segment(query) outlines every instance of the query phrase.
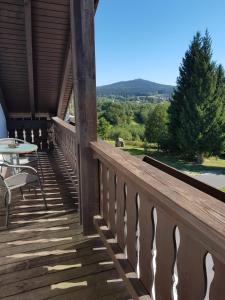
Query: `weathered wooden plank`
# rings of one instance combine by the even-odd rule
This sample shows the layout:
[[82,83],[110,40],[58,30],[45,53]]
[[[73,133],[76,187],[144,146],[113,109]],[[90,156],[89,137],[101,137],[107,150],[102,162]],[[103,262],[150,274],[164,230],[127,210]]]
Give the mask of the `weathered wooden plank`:
[[[75,224],[68,229],[51,231],[33,232],[33,237],[29,236],[29,235],[25,237],[19,233],[14,233],[11,239],[7,239],[4,243],[1,240],[0,247],[2,253],[0,257],[10,255],[16,252],[20,253],[20,252],[25,250],[27,252],[40,249],[43,247],[47,247],[52,245],[56,245],[57,241],[61,241],[66,243],[71,242],[76,239],[76,237],[82,233],[81,229],[79,229],[78,224]],[[6,247],[8,252],[4,253]]]
[[19,228],[12,230],[8,231],[11,233],[2,234],[1,236],[0,243],[0,247],[3,248],[5,247],[5,243],[9,243],[14,244],[11,242],[24,241],[29,240],[29,239],[33,240],[43,238],[43,234],[45,239],[52,238],[63,237],[63,235],[68,236],[73,236],[78,232],[82,233],[82,229],[79,226],[79,220],[74,217],[70,220],[68,220],[68,223],[63,225],[59,224],[58,226],[51,226],[51,224],[47,224],[47,223],[35,227],[29,226],[29,229]]
[[[46,265],[46,260],[48,264],[54,263],[59,263],[63,264],[65,260],[69,259],[74,258],[74,259],[81,256],[86,255],[91,252],[94,248],[98,248],[103,246],[103,244],[99,238],[92,238],[94,239],[87,240],[85,239],[82,243],[78,241],[78,243],[77,244],[73,242],[60,246],[61,247],[57,250],[60,250],[62,253],[61,255],[45,255],[37,257],[30,259],[25,259],[13,262],[10,262],[6,264],[0,266],[0,275],[2,276],[6,274],[8,274],[33,268],[41,266]],[[53,247],[52,247],[47,249],[50,251],[54,249]],[[75,248],[78,252],[71,251]],[[65,249],[64,254],[63,252]]]
[[[118,279],[118,275],[115,270],[111,269],[112,270],[106,270],[103,272],[98,272],[93,275],[92,274],[81,277],[75,278],[65,282],[65,281],[57,283],[62,287],[57,289],[57,284],[51,286],[47,286],[30,291],[17,295],[16,296],[16,300],[28,300],[32,297],[36,297],[38,299],[43,299],[47,297],[53,299],[89,299],[108,299],[108,293],[113,292],[114,294],[114,300],[116,295],[115,294],[119,293],[117,299],[124,299],[129,299],[129,295],[125,289],[123,283],[119,282],[111,283],[107,283],[107,279],[108,280]],[[8,297],[9,300],[15,300],[15,297],[11,296],[13,297]],[[125,294],[126,298],[123,298]],[[122,298],[120,296],[122,293]]]
[[62,271],[67,269],[72,271],[83,267],[92,264],[98,264],[99,262],[103,262],[109,260],[109,257],[106,251],[95,251],[88,249],[82,249],[81,253],[77,255],[71,254],[69,256],[65,256],[59,257],[54,259],[46,257],[45,261],[39,266],[34,267],[26,270],[14,271],[9,274],[1,275],[0,278],[0,282],[1,286],[11,284],[13,285],[21,281],[42,276],[47,276],[54,273]]
[[33,1],[33,7],[38,9],[42,9],[52,11],[56,11],[62,14],[68,15],[69,13],[69,0],[62,2],[59,4],[53,2],[53,3],[37,1]]
[[[97,288],[93,293],[93,288],[81,289],[78,291],[73,292],[59,295],[59,296],[52,297],[51,299],[58,300],[56,299],[62,300],[60,299],[72,300],[75,298],[73,297],[78,297],[82,299],[94,300],[98,299],[101,300],[105,299],[109,300],[113,300],[117,299],[122,300],[126,300],[130,299],[130,296],[128,292],[124,289],[124,285],[123,282],[117,281],[118,282],[115,281],[119,278],[116,278],[116,272],[114,277],[111,275],[112,280],[115,279],[114,283],[108,284],[107,285],[103,284],[101,286],[101,280],[102,274],[97,274],[98,279],[97,284]],[[106,277],[107,279],[107,273],[106,275],[105,273]],[[104,280],[105,281],[108,279]]]
[[115,236],[116,232],[116,177],[114,171],[111,169],[109,169],[108,189],[109,195],[109,227],[111,231],[112,231]]
[[18,294],[37,289],[38,288],[46,286],[51,286],[58,283],[71,280],[82,277],[92,274],[100,273],[108,270],[112,270],[112,265],[108,265],[90,264],[92,265],[84,266],[81,268],[77,268],[65,270],[58,272],[45,274],[44,281],[42,276],[38,277],[30,278],[27,280],[23,280],[16,283],[9,284],[5,286],[1,286],[0,291],[0,299],[3,299],[9,296]]
[[36,17],[34,18],[33,19],[33,28],[35,28],[35,30],[40,31],[38,30],[42,31],[44,27],[45,28],[54,29],[62,31],[68,32],[68,23],[64,24],[55,22],[49,22],[49,20],[45,18],[44,20],[39,20],[41,19]]
[[140,237],[140,257],[139,261],[140,275],[140,279],[150,294],[151,294],[151,290],[153,281],[153,269],[152,265],[153,255],[152,251],[153,247],[154,230],[153,221],[153,204],[149,195],[144,193],[140,193],[140,208],[139,215]]
[[[66,0],[62,2],[61,0],[50,0],[44,1],[42,0],[41,2],[47,3],[46,2],[50,4],[50,5],[54,5],[54,4],[62,6],[68,7],[69,10],[69,0]],[[33,2],[38,2],[39,4],[40,0],[33,0]],[[62,9],[63,11],[63,8]]]
[[127,221],[127,257],[133,268],[135,272],[137,268],[137,233],[138,217],[137,196],[137,190],[136,186],[129,182],[129,184],[127,181],[127,197],[126,201]]
[[23,8],[23,0],[1,0],[1,4],[3,5],[7,4],[11,6],[15,6],[14,5],[17,7],[18,6],[22,6]]
[[186,300],[191,300],[189,299],[195,300],[204,299],[206,288],[206,284],[204,259],[207,252],[203,246],[197,240],[193,239],[190,235],[186,234],[183,229],[179,228],[180,230],[180,246],[178,252],[177,260],[178,278],[178,283],[177,290],[179,299]]
[[125,205],[126,199],[125,195],[124,182],[122,178],[121,178],[118,173],[117,178],[117,188],[116,193],[117,205],[117,209],[116,228],[117,240],[119,245],[124,252],[126,242],[124,231],[125,225],[124,219],[125,217]]
[[209,299],[212,300],[222,300],[224,299],[225,291],[225,286],[224,282],[225,276],[225,265],[219,260],[214,256],[213,259],[214,266],[213,267],[214,273],[214,277],[211,286],[209,295]]
[[48,21],[51,21],[51,18],[55,18],[59,20],[60,24],[61,22],[62,18],[64,22],[65,19],[65,21],[68,20],[69,16],[69,10],[67,7],[67,12],[59,11],[48,9],[47,9],[40,7],[36,7],[35,10],[35,15],[40,16],[44,16],[48,18]]
[[99,160],[99,195],[100,193],[99,197],[100,199],[99,198],[100,202],[100,214],[103,218],[103,175],[102,168],[102,164]]
[[[4,250],[1,255],[0,258],[1,265],[22,261],[26,259],[32,259],[36,257],[43,256],[53,255],[57,255],[58,251],[60,253],[61,247],[65,245],[65,243],[71,243],[72,241],[81,242],[85,241],[85,239],[81,232],[80,234],[77,234],[76,238],[61,238],[57,239],[56,237],[57,242],[47,242],[42,245],[41,241],[38,245],[38,243],[29,245],[29,249],[28,250],[22,246],[15,247],[15,249],[11,248],[4,248]],[[44,238],[41,240],[45,240]],[[62,250],[62,254],[64,253]],[[56,250],[60,249],[59,251]]]
[[[36,22],[36,24],[41,24],[45,23],[46,25],[46,27],[56,25],[56,28],[64,28],[65,24],[67,26],[69,26],[69,19],[65,17],[66,18],[61,18],[57,17],[57,18],[53,16],[38,14],[34,14],[33,17],[34,22]],[[57,25],[58,23],[58,27]]]
[[102,173],[103,195],[103,217],[107,224],[108,224],[109,220],[109,190],[108,173],[108,169],[103,163],[102,166]]
[[157,209],[157,214],[156,249],[157,252],[156,257],[156,267],[155,290],[157,299],[161,300],[168,299],[172,299],[173,270],[175,259],[175,252],[174,233],[175,225],[173,221],[170,216],[159,209]]

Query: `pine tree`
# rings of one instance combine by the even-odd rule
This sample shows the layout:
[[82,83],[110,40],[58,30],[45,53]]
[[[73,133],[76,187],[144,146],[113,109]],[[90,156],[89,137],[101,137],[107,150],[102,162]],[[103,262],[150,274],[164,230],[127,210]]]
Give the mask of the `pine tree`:
[[225,104],[225,92],[224,71],[221,65],[217,66],[212,60],[211,40],[207,31],[203,38],[199,32],[196,34],[184,58],[179,70],[180,74],[177,80],[177,86],[173,94],[169,111],[169,130],[171,138],[170,144],[172,149],[185,155],[190,158],[201,158],[205,155],[217,154],[224,149],[225,115],[224,116]]

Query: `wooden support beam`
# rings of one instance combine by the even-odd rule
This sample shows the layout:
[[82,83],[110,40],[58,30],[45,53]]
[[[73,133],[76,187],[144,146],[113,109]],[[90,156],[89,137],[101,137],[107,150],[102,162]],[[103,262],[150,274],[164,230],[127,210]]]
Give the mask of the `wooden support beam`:
[[80,199],[84,234],[89,234],[95,232],[95,229],[93,225],[93,216],[99,213],[99,199],[98,176],[98,165],[96,160],[94,160],[90,146],[90,141],[97,141],[97,122],[96,99],[96,82],[95,59],[94,25],[94,17],[95,13],[94,0],[70,0],[71,8],[71,31],[72,55],[73,77],[74,96],[76,116],[76,125],[78,148],[79,167],[80,189]]
[[24,0],[25,25],[26,45],[27,57],[28,77],[28,78],[29,98],[32,117],[35,117],[35,105],[34,88],[34,84],[33,65],[33,58],[32,39],[32,28],[31,9],[31,0]]
[[[65,106],[67,109],[70,100],[72,98],[66,99],[69,102],[67,103],[65,103],[65,95],[69,77],[70,77],[71,67],[72,63],[71,52],[71,40],[69,39],[67,48],[66,53],[65,59],[64,68],[61,85],[59,97],[58,101],[58,105],[57,116],[62,119],[64,119],[66,112]],[[95,13],[96,13],[99,1],[100,0],[95,0],[94,5]],[[71,93],[72,91],[72,86],[71,88]]]
[[96,12],[99,2],[99,0],[95,0],[95,12]]
[[1,104],[6,120],[8,118],[8,114],[5,101],[4,95],[1,86],[0,89],[0,104]]
[[[28,118],[26,119],[31,119],[32,117],[31,113],[23,112],[9,112],[8,114],[8,118],[16,119],[16,118],[21,119]],[[35,118],[45,118],[49,120],[50,120],[51,116],[49,113],[35,113]]]
[[[72,62],[71,55],[71,41],[69,40],[67,48],[64,66],[64,70],[62,78],[62,80],[59,97],[58,104],[57,116],[62,119],[64,119],[65,115],[65,106],[64,99],[67,86],[67,82],[71,71],[71,66]],[[68,101],[69,103],[70,98],[69,97]],[[66,102],[66,106],[68,106],[68,102],[67,104]],[[72,91],[72,86],[71,88],[71,93]]]

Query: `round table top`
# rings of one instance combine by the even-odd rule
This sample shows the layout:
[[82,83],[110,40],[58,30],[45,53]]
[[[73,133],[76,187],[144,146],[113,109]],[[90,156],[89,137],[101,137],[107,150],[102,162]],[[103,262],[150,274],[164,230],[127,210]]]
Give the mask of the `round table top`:
[[6,144],[0,144],[0,154],[26,154],[31,153],[37,151],[38,147],[37,145],[28,143],[21,143],[15,148],[11,148]]

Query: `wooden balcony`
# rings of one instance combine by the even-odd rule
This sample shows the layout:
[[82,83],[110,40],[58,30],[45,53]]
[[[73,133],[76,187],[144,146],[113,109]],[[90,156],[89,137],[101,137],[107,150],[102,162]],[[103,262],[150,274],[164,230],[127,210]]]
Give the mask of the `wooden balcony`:
[[[52,153],[40,152],[39,154],[43,175],[44,189],[48,204],[48,211],[44,209],[41,193],[28,189],[24,189],[25,200],[20,193],[14,193],[9,228],[0,232],[0,299],[14,299],[18,300],[33,299],[113,299],[129,299],[129,295],[115,268],[114,264],[106,251],[103,243],[98,235],[84,236],[80,220],[78,204],[78,183],[75,174],[58,147]],[[70,131],[64,130],[64,137],[68,138]],[[4,215],[4,208],[0,211]],[[4,217],[0,219],[4,223]]]
[[[44,189],[49,207],[48,211],[44,211],[41,194],[26,190],[24,200],[20,194],[14,194],[13,208],[11,212],[9,229],[0,233],[1,252],[0,257],[0,299],[30,299],[31,295],[36,299],[71,299],[76,296],[85,299],[147,299],[172,299],[172,295],[177,295],[178,299],[207,299],[223,300],[225,293],[223,282],[225,272],[225,207],[219,195],[218,199],[144,162],[101,141],[91,143],[92,155],[99,165],[98,173],[100,192],[100,212],[93,220],[99,235],[83,236],[79,209],[79,181],[77,177],[78,161],[74,160],[76,147],[75,128],[58,118],[55,118],[47,124],[54,132],[55,149],[49,153],[41,151],[40,157],[43,173]],[[25,135],[27,131],[33,134],[34,130],[30,128],[32,122],[18,121],[12,122],[10,134],[15,136],[21,132]],[[44,145],[43,138],[49,151],[50,141],[45,134],[39,136],[40,145]],[[12,131],[12,125],[21,123],[25,126]],[[43,127],[43,120],[39,124]]]
[[[185,176],[169,170],[167,166],[160,167],[160,162],[154,162],[151,166],[97,139],[94,21],[98,0],[63,0],[34,1],[28,0],[1,0],[0,5],[0,102],[5,112],[9,137],[21,138],[38,145],[43,172],[44,189],[49,207],[48,211],[43,210],[41,195],[25,189],[25,200],[18,194],[14,194],[9,229],[0,232],[0,299],[86,299],[197,300],[225,300],[225,198],[223,192],[216,192],[202,184],[194,184]],[[74,94],[76,129],[63,121],[72,89]],[[96,230],[101,237],[96,237]]]

